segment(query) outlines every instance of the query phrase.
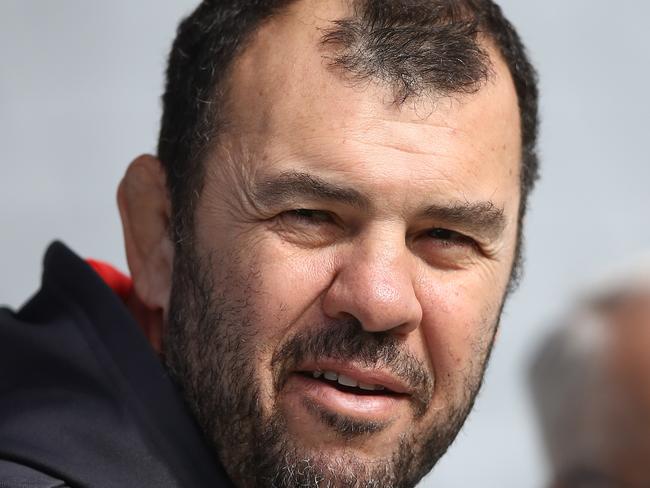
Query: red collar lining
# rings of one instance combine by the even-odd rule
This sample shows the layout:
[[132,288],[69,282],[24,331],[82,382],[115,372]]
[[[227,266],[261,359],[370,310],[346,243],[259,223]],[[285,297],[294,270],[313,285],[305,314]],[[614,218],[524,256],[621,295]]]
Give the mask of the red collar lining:
[[132,279],[128,276],[109,264],[98,260],[90,259],[86,259],[86,261],[111,289],[124,301],[126,301],[133,287]]

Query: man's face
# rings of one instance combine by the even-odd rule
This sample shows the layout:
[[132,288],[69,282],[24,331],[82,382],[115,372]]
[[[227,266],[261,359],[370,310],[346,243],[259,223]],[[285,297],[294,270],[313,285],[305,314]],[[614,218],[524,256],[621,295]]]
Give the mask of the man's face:
[[208,160],[205,181],[196,212],[193,237],[178,246],[165,345],[169,367],[175,372],[201,426],[233,480],[243,486],[412,486],[429,470],[456,435],[478,390],[498,321],[515,254],[519,200],[520,129],[516,94],[506,66],[491,49],[494,76],[476,94],[447,99],[427,99],[395,106],[390,91],[371,81],[353,86],[328,68],[318,41],[329,21],[347,15],[338,2],[308,1],[298,3],[261,29],[237,60],[230,79],[228,128]]

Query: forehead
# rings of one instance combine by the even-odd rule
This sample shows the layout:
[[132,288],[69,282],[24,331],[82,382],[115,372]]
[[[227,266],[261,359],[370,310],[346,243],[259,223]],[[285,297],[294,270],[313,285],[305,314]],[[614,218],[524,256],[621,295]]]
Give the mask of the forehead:
[[[312,148],[314,157],[329,157],[329,164],[336,164],[335,151],[356,147],[359,166],[363,160],[371,160],[376,164],[385,159],[407,163],[410,155],[429,156],[431,174],[459,171],[474,177],[504,178],[517,183],[521,153],[519,111],[513,83],[506,65],[490,45],[486,45],[492,61],[493,77],[475,94],[444,98],[429,97],[397,105],[389,88],[374,80],[352,83],[329,66],[328,53],[321,45],[321,37],[332,25],[332,21],[351,15],[347,2],[324,0],[305,0],[296,3],[260,28],[234,64],[229,83],[229,126],[231,134],[245,135],[247,140],[263,139],[265,150],[304,155]],[[490,166],[489,161],[498,162],[498,172]],[[329,154],[317,154],[325,145]]]

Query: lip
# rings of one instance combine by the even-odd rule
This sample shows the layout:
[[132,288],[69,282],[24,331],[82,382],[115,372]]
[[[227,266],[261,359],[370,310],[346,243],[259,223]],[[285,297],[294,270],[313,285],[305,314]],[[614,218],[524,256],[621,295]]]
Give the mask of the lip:
[[363,421],[369,421],[386,423],[395,419],[408,402],[406,395],[396,394],[357,394],[337,389],[335,385],[295,372],[290,374],[283,388],[285,397],[292,404],[301,406],[311,412],[315,410],[324,411]]
[[294,373],[308,373],[316,371],[324,372],[331,371],[340,375],[344,375],[360,383],[379,385],[390,391],[392,393],[400,395],[412,395],[412,389],[404,382],[394,375],[385,370],[368,368],[354,363],[345,363],[329,360],[320,360],[318,361],[302,363],[299,367],[295,368]]

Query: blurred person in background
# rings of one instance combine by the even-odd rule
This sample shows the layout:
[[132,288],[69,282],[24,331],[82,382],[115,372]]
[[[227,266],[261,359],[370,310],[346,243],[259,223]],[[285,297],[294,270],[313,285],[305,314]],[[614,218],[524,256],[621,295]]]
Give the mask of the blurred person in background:
[[607,275],[587,292],[574,310],[561,321],[561,325],[540,348],[533,362],[530,376],[535,404],[547,453],[552,469],[552,488],[644,488],[650,486],[650,254]]

